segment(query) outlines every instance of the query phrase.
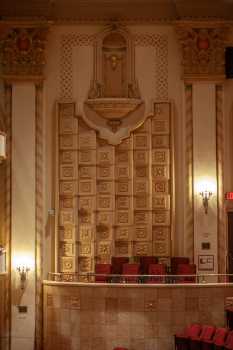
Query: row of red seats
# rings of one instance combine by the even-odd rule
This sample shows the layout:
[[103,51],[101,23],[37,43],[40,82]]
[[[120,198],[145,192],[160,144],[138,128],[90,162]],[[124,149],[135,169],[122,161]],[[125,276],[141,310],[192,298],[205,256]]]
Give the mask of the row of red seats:
[[233,350],[233,331],[229,331],[228,329],[224,328],[217,328],[213,326],[207,325],[193,324],[186,328],[183,333],[175,334],[175,349],[178,350]]
[[[145,266],[142,267],[139,263],[123,263],[121,268],[117,267],[117,274],[115,269],[114,271],[114,265],[108,264],[95,264],[95,282],[109,282],[109,275],[113,275],[112,277],[112,281],[118,282],[135,283],[141,282],[146,283],[164,283],[166,280],[166,265],[163,264],[151,263],[145,268]],[[183,283],[191,283],[195,282],[195,276],[187,276],[196,274],[196,266],[192,264],[178,264],[176,271],[178,275],[184,275],[172,282]],[[145,275],[149,275],[150,277],[142,278],[138,276],[142,274],[142,270]],[[115,275],[122,276],[121,280],[119,277],[114,276]]]

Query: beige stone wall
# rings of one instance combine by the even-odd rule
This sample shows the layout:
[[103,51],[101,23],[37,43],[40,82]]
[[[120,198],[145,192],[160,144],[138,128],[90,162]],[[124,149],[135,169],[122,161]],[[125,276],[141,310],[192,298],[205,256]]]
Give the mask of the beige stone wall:
[[232,296],[233,286],[210,285],[164,286],[97,285],[79,284],[51,284],[44,284],[44,350],[52,350],[62,343],[65,350],[111,350],[116,346],[124,346],[129,349],[140,350],[168,350],[173,349],[173,334],[181,330],[187,325],[193,322],[198,322],[202,324],[211,324],[219,326],[225,326],[224,311],[224,301],[227,296]]

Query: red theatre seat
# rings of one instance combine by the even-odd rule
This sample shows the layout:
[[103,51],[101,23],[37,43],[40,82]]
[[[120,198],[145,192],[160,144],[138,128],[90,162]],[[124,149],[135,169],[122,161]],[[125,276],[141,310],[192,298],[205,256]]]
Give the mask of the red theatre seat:
[[223,349],[232,350],[233,348],[233,331],[230,331],[228,334],[223,348],[220,349]]
[[121,275],[122,273],[123,264],[127,263],[129,262],[129,258],[127,257],[112,257],[111,261],[112,265],[112,274]]
[[100,263],[95,265],[95,274],[96,274],[95,278],[95,282],[104,283],[108,282],[108,275],[111,274],[111,264],[102,264]]
[[225,342],[226,337],[228,333],[228,330],[225,328],[217,328],[214,335],[213,339],[208,340],[204,340],[202,344],[202,350],[211,350],[216,349],[214,350],[219,350],[223,349]]
[[158,264],[158,258],[154,256],[141,256],[139,261],[140,263],[141,274],[147,274],[145,275],[149,274],[149,265],[154,264]]
[[[123,275],[123,282],[130,283],[138,283],[138,276],[135,275],[140,275],[139,274],[139,271],[140,265],[136,263],[126,263],[128,264],[123,264],[123,269],[122,274],[125,275],[124,277]],[[133,275],[135,276],[129,277],[127,276],[128,275]]]
[[189,339],[192,337],[198,337],[201,331],[201,325],[197,324],[193,324],[190,326],[186,327],[183,333],[179,333],[175,334],[175,349],[178,350],[188,350],[189,348]]
[[163,275],[160,277],[157,276],[155,277],[150,276],[146,281],[146,283],[163,283],[165,282],[166,266],[163,264],[150,264],[149,266],[148,275]]
[[202,330],[199,336],[191,336],[190,339],[190,350],[201,350],[202,348],[202,344],[206,342],[207,342],[213,338],[215,331],[216,328],[214,326],[204,325],[203,327],[202,325]]
[[196,265],[194,264],[179,264],[177,267],[177,275],[184,275],[182,276],[181,276],[176,279],[176,283],[195,283],[196,281],[196,277],[194,276],[188,276],[191,275],[196,275]]
[[177,274],[177,266],[180,264],[189,264],[189,262],[190,262],[188,257],[171,257],[171,274],[173,275]]

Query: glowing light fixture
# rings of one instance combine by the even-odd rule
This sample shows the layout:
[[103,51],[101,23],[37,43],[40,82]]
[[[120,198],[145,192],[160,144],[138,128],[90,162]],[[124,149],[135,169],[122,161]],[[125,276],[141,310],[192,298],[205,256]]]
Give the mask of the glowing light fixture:
[[216,182],[209,178],[204,178],[206,179],[200,179],[200,180],[196,182],[196,193],[200,195],[202,198],[202,202],[205,213],[206,214],[208,214],[209,201],[213,194],[216,193]]
[[19,273],[20,279],[20,286],[21,290],[25,290],[28,277],[28,273],[33,270],[35,265],[33,257],[24,253],[19,253],[21,254],[14,255],[13,258],[13,269],[14,269]]
[[4,132],[0,131],[0,164],[5,158],[6,160],[6,134]]

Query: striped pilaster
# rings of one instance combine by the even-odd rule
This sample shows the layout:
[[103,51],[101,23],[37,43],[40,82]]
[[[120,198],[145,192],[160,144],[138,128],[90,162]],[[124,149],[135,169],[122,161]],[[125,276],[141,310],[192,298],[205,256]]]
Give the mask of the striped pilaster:
[[43,268],[43,204],[43,105],[42,96],[43,92],[42,85],[36,85],[36,119],[35,123],[36,127],[35,141],[36,147],[36,165],[35,163],[36,171],[36,235],[36,244],[35,248],[36,250],[35,254],[36,262],[36,296],[35,294],[36,302],[36,317],[35,340],[35,349],[41,349],[42,331],[42,290]]
[[185,216],[185,255],[189,257],[193,261],[194,249],[194,225],[193,202],[193,114],[192,91],[192,85],[186,85],[185,88],[185,170],[186,192],[185,205],[186,209]]
[[218,265],[219,273],[226,273],[226,246],[225,225],[224,202],[223,174],[223,170],[224,144],[223,116],[223,85],[216,85],[216,141],[217,163],[217,183],[218,185],[217,190],[218,194],[217,198],[218,202]]

